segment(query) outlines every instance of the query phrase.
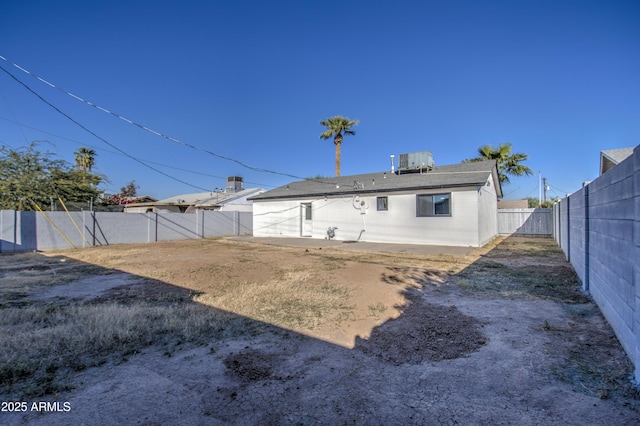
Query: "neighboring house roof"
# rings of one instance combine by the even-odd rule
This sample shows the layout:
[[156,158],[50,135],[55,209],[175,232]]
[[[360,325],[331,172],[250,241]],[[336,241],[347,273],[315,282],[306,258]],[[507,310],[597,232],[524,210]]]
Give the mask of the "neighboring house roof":
[[299,181],[288,184],[252,197],[249,200],[263,200],[320,196],[350,195],[355,192],[359,194],[368,193],[396,192],[401,191],[463,187],[484,185],[492,174],[498,196],[502,198],[502,192],[499,180],[495,161],[480,161],[435,167],[424,173],[405,173],[399,174],[388,172],[383,172]]
[[233,202],[242,198],[247,198],[265,192],[264,188],[250,188],[239,191],[230,193],[225,192],[221,192],[207,198],[198,200],[193,204],[197,207],[202,207],[219,205],[226,204],[233,204]]
[[526,199],[523,199],[519,200],[502,200],[498,201],[498,209],[527,209],[528,207],[528,200]]
[[623,149],[618,149],[601,151],[600,160],[600,175],[601,175],[633,154],[634,148],[621,148]]
[[113,203],[120,205],[125,205],[139,203],[150,202],[154,202],[158,200],[147,195],[130,197],[131,196],[123,196],[119,194],[111,194],[104,197]]
[[146,195],[144,196],[132,197],[128,197],[128,202],[154,202],[158,200],[156,198]]
[[152,202],[148,202],[128,204],[127,207],[163,206],[173,205],[178,206],[210,207],[233,203],[236,200],[266,191],[262,188],[249,188],[235,192],[208,192],[189,194],[183,194]]

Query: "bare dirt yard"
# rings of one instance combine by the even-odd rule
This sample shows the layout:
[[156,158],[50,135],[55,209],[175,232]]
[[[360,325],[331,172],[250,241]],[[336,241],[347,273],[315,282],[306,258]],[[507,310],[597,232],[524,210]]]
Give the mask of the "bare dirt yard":
[[377,251],[366,245],[331,245],[307,240],[305,245],[275,245],[249,240],[222,238],[0,256],[0,424],[66,425],[155,424],[198,425],[235,424],[505,424],[629,425],[640,423],[640,396],[629,380],[633,367],[597,307],[579,291],[577,278],[552,239],[502,238],[481,249],[426,254],[411,250]]

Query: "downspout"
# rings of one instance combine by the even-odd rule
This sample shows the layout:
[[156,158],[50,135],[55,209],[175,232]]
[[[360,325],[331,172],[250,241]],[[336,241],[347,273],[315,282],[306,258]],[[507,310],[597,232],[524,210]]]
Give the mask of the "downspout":
[[362,235],[365,231],[366,230],[365,219],[365,211],[362,211],[361,209],[361,215],[363,223],[363,225],[362,230],[361,230],[357,239],[357,241],[360,241]]

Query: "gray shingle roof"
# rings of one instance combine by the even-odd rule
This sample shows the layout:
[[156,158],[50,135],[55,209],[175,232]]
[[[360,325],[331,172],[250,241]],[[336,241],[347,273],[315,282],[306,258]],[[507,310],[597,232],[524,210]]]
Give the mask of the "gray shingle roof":
[[616,164],[618,164],[633,154],[634,148],[620,148],[622,149],[607,150],[601,151],[602,155],[607,157]]
[[601,151],[600,166],[600,174],[602,174],[621,162],[633,154],[634,148],[620,148],[622,149],[605,150]]
[[410,190],[441,189],[469,186],[484,185],[491,174],[493,174],[498,197],[502,197],[502,192],[499,183],[495,161],[483,161],[435,167],[427,173],[413,173],[395,174],[388,172],[384,172],[299,181],[293,182],[250,198],[250,200],[262,200],[324,196],[349,195],[353,194],[394,192]]
[[200,207],[206,206],[221,205],[243,197],[246,197],[264,190],[263,188],[249,188],[236,192],[208,192],[187,194],[183,194],[167,198],[153,202],[132,203],[127,206],[132,207],[143,206],[180,205],[194,205]]

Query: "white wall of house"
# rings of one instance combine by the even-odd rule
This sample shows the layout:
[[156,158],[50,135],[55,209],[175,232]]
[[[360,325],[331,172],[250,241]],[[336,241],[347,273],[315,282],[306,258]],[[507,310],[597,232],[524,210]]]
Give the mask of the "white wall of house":
[[253,235],[261,237],[301,237],[301,223],[300,219],[301,203],[306,201],[310,202],[313,200],[283,200],[281,201],[254,201],[253,208],[253,215],[254,219],[253,226]]
[[497,201],[496,203],[497,197],[495,185],[492,178],[488,178],[488,185],[483,186],[478,192],[478,224],[479,246],[482,246],[490,241],[497,236],[498,232]]
[[235,203],[224,204],[217,210],[222,211],[229,211],[248,212],[252,212],[254,206],[250,203],[252,202],[242,203],[237,203],[233,202]]
[[[266,201],[254,201],[254,235],[261,237],[303,237],[304,215],[303,204],[311,203],[311,221],[307,235],[316,238],[326,238],[328,227],[336,227],[335,240],[359,240],[363,241],[465,246],[480,246],[497,235],[497,214],[495,189],[479,190],[475,187],[454,190],[421,191],[420,194],[432,194],[451,193],[451,216],[431,217],[416,217],[416,193],[369,194],[362,196]],[[377,211],[377,196],[388,196],[388,211]]]
[[155,206],[153,210],[157,213],[180,213],[180,209],[178,206],[168,205],[163,205],[159,206]]
[[153,210],[153,207],[149,206],[128,207],[127,207],[125,205],[124,212],[127,213],[146,213],[149,209]]

